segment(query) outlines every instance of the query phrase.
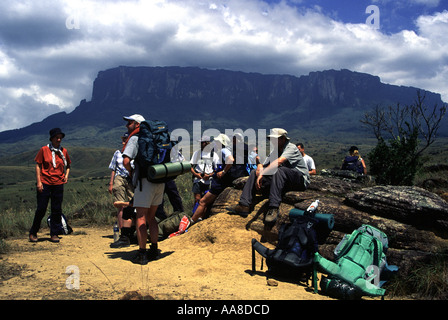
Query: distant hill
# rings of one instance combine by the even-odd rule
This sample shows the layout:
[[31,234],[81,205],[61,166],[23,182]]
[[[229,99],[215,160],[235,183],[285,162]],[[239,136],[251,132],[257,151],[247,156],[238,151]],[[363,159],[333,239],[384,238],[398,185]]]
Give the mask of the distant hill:
[[[90,177],[102,177],[110,175],[110,170],[108,167],[113,155],[115,149],[111,148],[70,147],[69,154],[72,162],[72,166],[70,174],[70,178]],[[9,155],[4,157],[0,157],[0,186],[26,181],[35,181],[35,164],[34,160],[39,148],[35,149],[14,155]]]
[[[125,130],[122,116],[139,113],[147,118],[167,120],[170,129],[181,128],[191,130],[193,121],[201,120],[202,130],[213,128],[220,130],[242,128],[267,129],[273,127],[284,127],[287,131],[313,133],[323,137],[338,133],[359,131],[360,119],[364,113],[377,105],[411,104],[416,97],[417,88],[391,85],[382,83],[379,77],[347,70],[332,70],[313,72],[306,76],[297,77],[290,75],[270,75],[220,70],[211,70],[192,67],[119,67],[99,72],[93,84],[91,101],[84,100],[70,113],[61,112],[50,116],[42,121],[20,129],[4,131],[0,133],[0,146],[15,143],[17,149],[23,150],[30,145],[39,145],[48,139],[48,129],[59,125],[70,137],[70,144],[84,146],[99,145],[103,147],[116,147],[121,133]],[[426,95],[426,101],[429,106],[444,104],[439,94],[422,90]],[[443,128],[440,133],[448,136],[448,128]]]

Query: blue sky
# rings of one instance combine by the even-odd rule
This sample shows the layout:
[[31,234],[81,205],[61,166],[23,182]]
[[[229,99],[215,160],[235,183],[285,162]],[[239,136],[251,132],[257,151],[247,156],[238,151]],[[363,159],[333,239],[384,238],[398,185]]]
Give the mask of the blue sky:
[[[314,0],[120,0],[42,0],[38,1],[16,0],[0,2],[0,131],[23,127],[60,111],[71,112],[83,98],[90,101],[94,79],[99,71],[121,65],[134,66],[196,66],[205,68],[281,74],[306,75],[310,72],[332,69],[347,69],[379,76],[383,82],[398,85],[413,86],[439,93],[444,101],[448,103],[448,1],[436,0]],[[366,13],[366,9],[373,5],[376,11]],[[378,19],[368,22],[373,13]]]
[[[366,8],[371,5],[377,6],[380,14],[380,29],[384,32],[389,34],[399,32],[403,30],[417,30],[415,22],[419,16],[428,15],[448,9],[447,1],[437,0],[358,0],[316,0],[312,1],[308,0],[289,0],[285,3],[300,10],[308,9],[321,10],[322,13],[335,20],[353,24],[365,23],[370,14],[366,13]],[[265,0],[266,3],[273,4],[278,4],[283,1],[277,0]]]

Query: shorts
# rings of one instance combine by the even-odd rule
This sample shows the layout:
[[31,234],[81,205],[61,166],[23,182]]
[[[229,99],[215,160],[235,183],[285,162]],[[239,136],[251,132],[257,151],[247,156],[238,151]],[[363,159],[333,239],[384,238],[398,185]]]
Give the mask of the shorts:
[[123,220],[127,220],[134,219],[135,221],[136,215],[135,208],[133,207],[128,206],[128,207],[123,208],[123,212],[122,217]]
[[233,184],[233,180],[229,175],[225,175],[222,179],[214,178],[211,183],[210,191],[209,192],[214,195],[219,195],[222,191],[228,187],[231,187]]
[[211,181],[207,184],[204,183],[198,180],[198,181],[193,182],[192,191],[195,194],[203,194],[204,192],[209,190],[211,185]]
[[113,187],[112,191],[114,199],[114,202],[126,202],[130,201],[133,197],[134,196],[134,192],[132,184],[126,178],[119,175],[116,175],[113,182]]
[[[162,204],[163,200],[165,185],[164,183],[153,183],[149,181],[145,178],[138,180],[138,181],[134,191],[134,196],[133,207],[148,208],[152,206],[157,206]],[[142,183],[142,187],[140,190],[140,183]]]

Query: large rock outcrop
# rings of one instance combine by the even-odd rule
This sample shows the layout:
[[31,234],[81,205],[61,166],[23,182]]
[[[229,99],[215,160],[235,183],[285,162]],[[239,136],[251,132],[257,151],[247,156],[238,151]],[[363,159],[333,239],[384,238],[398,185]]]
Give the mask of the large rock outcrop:
[[[380,229],[388,235],[389,241],[388,262],[399,266],[401,271],[405,273],[417,262],[426,262],[434,254],[448,252],[448,203],[435,194],[418,187],[386,186],[372,186],[370,180],[328,175],[312,176],[311,186],[305,192],[288,192],[284,195],[280,210],[279,218],[274,226],[269,228],[264,225],[263,220],[264,214],[267,210],[267,199],[257,195],[255,208],[248,217],[246,227],[259,232],[261,240],[275,244],[279,226],[284,222],[289,220],[289,211],[294,208],[305,209],[316,199],[320,199],[319,212],[333,214],[335,218],[335,225],[325,244],[320,246],[319,250],[323,256],[329,259],[333,259],[333,251],[335,247],[346,233],[350,233],[363,224],[369,224]],[[242,178],[235,180],[233,188],[228,188],[216,199],[210,214],[229,213],[228,207],[238,203],[246,178]]]

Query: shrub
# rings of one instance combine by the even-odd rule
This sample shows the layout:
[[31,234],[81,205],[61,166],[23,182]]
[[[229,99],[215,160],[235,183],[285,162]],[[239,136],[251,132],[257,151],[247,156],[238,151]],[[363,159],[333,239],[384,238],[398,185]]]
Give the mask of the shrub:
[[376,177],[376,182],[379,184],[402,185],[412,185],[417,172],[422,166],[421,155],[417,153],[418,141],[418,132],[415,128],[412,133],[408,135],[403,130],[401,135],[394,139],[389,140],[388,144],[381,138],[374,149],[368,154],[370,165],[370,173]]

